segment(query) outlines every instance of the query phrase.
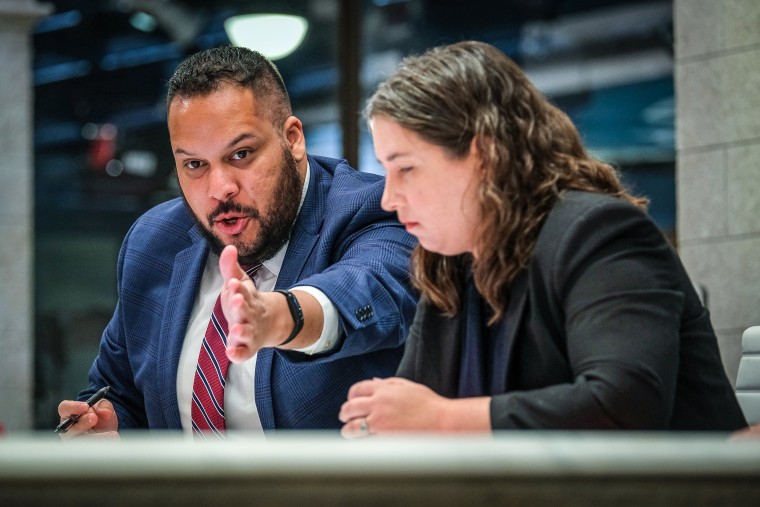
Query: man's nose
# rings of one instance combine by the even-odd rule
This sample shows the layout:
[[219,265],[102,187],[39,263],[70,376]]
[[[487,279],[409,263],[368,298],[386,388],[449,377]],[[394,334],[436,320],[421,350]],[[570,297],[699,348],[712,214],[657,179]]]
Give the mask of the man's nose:
[[239,187],[234,173],[234,169],[218,165],[212,165],[210,168],[208,189],[209,197],[219,201],[226,201],[237,194]]

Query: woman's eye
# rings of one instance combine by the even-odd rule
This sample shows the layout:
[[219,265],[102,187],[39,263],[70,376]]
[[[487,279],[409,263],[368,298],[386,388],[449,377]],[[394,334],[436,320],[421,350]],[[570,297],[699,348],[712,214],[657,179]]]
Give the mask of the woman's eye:
[[250,150],[239,150],[233,154],[232,159],[236,160],[240,160],[244,159],[250,154]]
[[400,167],[399,169],[399,173],[407,173],[411,171],[412,169],[411,165],[406,167]]
[[196,160],[192,160],[185,163],[185,167],[189,169],[196,169],[200,167],[201,166],[201,162]]

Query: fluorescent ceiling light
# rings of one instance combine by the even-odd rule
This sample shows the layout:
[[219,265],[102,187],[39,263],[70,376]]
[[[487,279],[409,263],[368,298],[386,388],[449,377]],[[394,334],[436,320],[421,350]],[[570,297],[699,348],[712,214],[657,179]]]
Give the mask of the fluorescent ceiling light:
[[287,56],[300,46],[305,36],[308,26],[307,20],[298,16],[275,14],[252,14],[246,15],[234,16],[226,20],[224,24],[225,30],[230,40],[234,45],[249,48],[257,51],[274,60]]

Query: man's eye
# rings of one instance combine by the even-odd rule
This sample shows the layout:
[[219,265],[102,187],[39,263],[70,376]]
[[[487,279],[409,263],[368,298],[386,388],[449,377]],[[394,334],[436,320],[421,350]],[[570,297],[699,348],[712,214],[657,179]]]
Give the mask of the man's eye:
[[232,159],[238,160],[245,159],[250,154],[250,150],[239,150],[233,154]]
[[411,171],[412,169],[412,167],[408,166],[409,167],[404,166],[406,167],[400,167],[398,172],[404,174],[402,173],[407,173]]
[[192,160],[185,163],[185,167],[189,169],[196,169],[200,167],[201,166],[201,162],[196,160]]

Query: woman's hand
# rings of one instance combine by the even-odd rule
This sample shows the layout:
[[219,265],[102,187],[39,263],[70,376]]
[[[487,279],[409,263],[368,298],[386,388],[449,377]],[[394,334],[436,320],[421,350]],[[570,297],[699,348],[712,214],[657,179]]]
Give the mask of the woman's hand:
[[752,426],[736,431],[731,435],[730,440],[734,441],[738,440],[753,439],[760,439],[760,423],[759,423]]
[[345,423],[341,431],[343,436],[350,439],[376,434],[434,432],[475,431],[490,431],[490,398],[473,398],[454,400],[442,397],[426,386],[401,378],[375,379],[360,382],[352,386],[348,394],[348,400],[343,404],[338,418]]
[[439,424],[446,400],[427,387],[401,378],[388,378],[363,381],[355,384],[350,388],[347,401],[343,404],[339,416],[340,420],[345,423],[341,431],[342,435],[347,438],[356,438],[373,434],[379,434],[391,432],[440,431]]

